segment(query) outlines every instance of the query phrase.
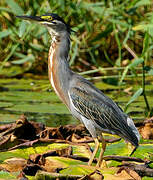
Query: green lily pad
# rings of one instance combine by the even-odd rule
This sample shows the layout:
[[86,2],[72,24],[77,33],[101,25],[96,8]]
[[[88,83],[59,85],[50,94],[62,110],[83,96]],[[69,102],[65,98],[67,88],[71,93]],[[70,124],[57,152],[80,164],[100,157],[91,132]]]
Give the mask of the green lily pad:
[[142,180],[152,180],[152,177],[143,177]]
[[14,66],[16,65],[9,67],[10,68],[4,67],[3,68],[0,72],[0,76],[1,75],[5,76],[4,75],[7,77],[12,77],[23,73],[28,70],[28,68],[24,68],[19,66]]
[[[96,82],[95,85],[98,89],[105,90],[112,90],[121,89],[121,86],[118,86],[107,84],[101,81],[102,82]],[[123,87],[122,86],[122,88],[123,88]]]
[[2,102],[0,104],[0,108],[9,107],[13,105],[12,103]]
[[0,100],[6,101],[17,102],[34,102],[32,103],[40,102],[44,102],[57,103],[61,103],[61,102],[57,96],[56,96],[54,92],[37,92],[21,91],[4,91],[6,92],[1,92]]
[[[60,174],[70,175],[68,174],[77,175],[82,175],[82,176],[90,174],[94,172],[97,168],[93,166],[81,165],[72,165],[60,171]],[[118,168],[112,167],[114,168],[105,168],[99,169],[99,170],[104,177],[104,178],[108,180],[110,179],[114,179],[114,174],[116,173]],[[98,179],[96,177],[96,173],[94,179]],[[117,178],[115,179],[117,180]]]
[[2,162],[13,157],[24,158],[26,159],[30,156],[28,155],[35,154],[39,154],[44,153],[50,150],[59,149],[64,148],[69,146],[68,144],[52,143],[53,144],[45,143],[38,143],[40,144],[35,144],[31,147],[25,148],[21,148],[9,151],[4,152],[0,152],[0,162]]
[[5,110],[14,111],[22,112],[22,113],[26,112],[41,113],[39,112],[43,113],[47,113],[54,114],[54,113],[61,114],[70,114],[70,113],[66,107],[67,106],[65,106],[61,104],[55,103],[57,104],[42,103],[34,104],[30,104],[20,103],[22,104],[17,104],[12,107],[6,108],[5,109]]
[[0,112],[0,124],[6,123],[4,124],[8,123],[13,122],[20,117],[18,116],[20,115],[10,114],[1,114]]
[[93,165],[93,167],[85,165],[78,165],[76,164],[75,166],[74,162],[72,165],[67,168],[64,169],[60,171],[61,174],[65,174],[80,175],[84,175],[89,174],[96,170],[96,169]]
[[4,171],[0,171],[0,179],[11,180],[15,179],[16,180],[18,175],[19,175],[18,171],[17,173],[11,173]]

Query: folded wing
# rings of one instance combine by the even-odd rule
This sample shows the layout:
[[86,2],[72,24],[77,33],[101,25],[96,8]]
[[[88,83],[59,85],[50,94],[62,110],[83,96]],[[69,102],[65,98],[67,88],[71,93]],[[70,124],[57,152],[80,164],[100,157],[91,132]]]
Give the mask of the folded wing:
[[71,100],[75,109],[79,113],[84,117],[93,121],[96,126],[103,131],[114,134],[116,134],[127,140],[133,144],[134,146],[138,146],[138,139],[134,132],[131,130],[136,127],[130,127],[127,122],[127,120],[128,116],[122,112],[120,108],[108,97],[106,96],[101,92],[88,88],[74,87],[72,87],[69,92]]

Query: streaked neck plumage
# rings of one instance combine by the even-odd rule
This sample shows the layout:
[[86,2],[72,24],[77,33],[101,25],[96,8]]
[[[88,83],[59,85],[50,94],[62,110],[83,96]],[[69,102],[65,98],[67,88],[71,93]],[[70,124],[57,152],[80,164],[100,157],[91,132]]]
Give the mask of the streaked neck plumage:
[[68,106],[69,104],[68,92],[69,84],[72,74],[72,72],[69,67],[68,60],[68,55],[70,47],[70,35],[67,31],[61,32],[63,33],[58,34],[52,31],[49,31],[51,35],[52,39],[51,46],[49,52],[48,65],[49,79],[56,93],[64,103]]

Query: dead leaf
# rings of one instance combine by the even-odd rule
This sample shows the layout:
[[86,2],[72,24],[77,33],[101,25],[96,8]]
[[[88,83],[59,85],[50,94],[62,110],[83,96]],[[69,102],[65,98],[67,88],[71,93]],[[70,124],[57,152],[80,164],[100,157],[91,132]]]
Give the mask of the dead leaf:
[[62,135],[59,130],[59,128],[47,127],[46,129],[39,134],[40,138],[47,139],[59,139],[64,140],[63,136]]
[[127,174],[130,176],[131,176],[132,179],[137,180],[141,180],[141,178],[136,172],[131,169],[127,167],[124,167],[124,166],[120,168],[117,173],[119,176],[125,175],[125,177],[128,177]]
[[[1,151],[6,151],[8,148],[9,150],[15,148],[13,149],[23,146],[30,146],[32,143],[33,142],[39,138],[37,135],[39,133],[43,130],[44,130],[44,126],[42,123],[30,122],[27,120],[26,116],[22,115],[21,115],[19,119],[16,120],[16,123],[12,123],[11,125],[5,127],[4,124],[0,129],[4,131],[0,133],[0,147]],[[29,145],[27,141],[26,143],[24,142],[28,140],[29,140]],[[26,144],[21,144],[24,143]]]
[[6,125],[1,125],[0,128],[0,133],[1,133],[7,130],[8,128],[9,130],[12,126],[12,124],[4,124]]
[[[29,168],[29,166],[33,168],[33,164],[34,165],[38,165],[40,166],[45,170],[49,172],[56,172],[58,167],[59,170],[59,168],[63,168],[63,164],[61,167],[59,163],[56,163],[51,160],[49,160],[51,159],[46,157],[57,156],[62,156],[60,157],[67,156],[68,156],[72,154],[72,148],[70,145],[69,147],[61,149],[53,150],[54,151],[49,151],[46,153],[42,154],[38,154],[30,155],[28,160],[27,163],[27,168]],[[34,167],[34,168],[38,169],[35,166]],[[26,170],[26,172],[24,171],[26,174],[27,172]]]
[[123,89],[125,90],[123,91],[129,95],[131,95],[132,94],[131,89],[132,91],[133,87],[128,87],[130,88]]
[[140,134],[141,134],[144,139],[153,139],[153,122],[148,122],[143,125],[145,126],[141,126],[139,129]]
[[136,172],[138,175],[142,177],[145,176],[153,177],[153,169],[148,166],[149,161],[148,163],[139,164],[133,163],[128,163],[126,162],[124,163],[121,165],[120,164],[121,169],[120,167],[119,171],[123,169],[127,171],[129,169]]
[[78,179],[79,180],[103,180],[104,178],[104,177],[100,171],[98,170],[96,170],[94,171],[88,175],[86,175]]
[[[118,180],[119,179],[120,180],[136,180],[132,177],[130,176],[132,175],[128,174],[124,169],[122,170],[116,174],[114,176],[114,180]],[[112,180],[113,180],[113,179],[112,178]],[[117,178],[117,179],[116,179],[116,178]]]
[[0,165],[2,167],[8,171],[10,172],[14,172],[21,171],[26,164],[27,162],[28,161],[22,158],[11,158],[6,160],[5,160],[3,164]]

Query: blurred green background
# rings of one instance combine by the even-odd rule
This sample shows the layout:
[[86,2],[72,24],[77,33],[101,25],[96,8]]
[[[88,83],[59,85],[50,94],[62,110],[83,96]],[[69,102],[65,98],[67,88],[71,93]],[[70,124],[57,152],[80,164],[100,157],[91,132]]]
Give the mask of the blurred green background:
[[[51,42],[51,39],[45,27],[16,18],[16,15],[42,15],[48,13],[56,13],[64,19],[71,26],[74,31],[71,35],[70,65],[73,70],[81,74],[88,79],[94,81],[96,87],[101,90],[121,106],[126,113],[132,117],[138,127],[146,119],[153,116],[153,20],[153,0],[57,0],[0,0],[0,124],[5,124],[13,122],[18,119],[20,115],[24,113],[29,120],[39,122],[52,127],[69,124],[78,124],[80,122],[73,118],[68,110],[61,102],[52,90],[47,76],[48,72],[48,53]],[[141,140],[141,145],[138,149],[138,157],[151,159],[152,157],[150,141],[144,141],[144,146]],[[123,152],[126,147],[122,147],[123,141],[119,144],[113,144],[107,148],[107,153],[112,152],[124,154]],[[7,155],[1,155],[1,164],[4,159]],[[115,162],[112,163],[114,167]]]
[[[125,111],[130,103],[131,103],[141,95],[143,95],[147,110],[150,111],[150,109],[145,92],[145,87],[147,83],[152,85],[153,79],[153,4],[152,0],[100,0],[102,1],[94,0],[72,0],[74,1],[55,0],[1,0],[0,4],[0,78],[19,78],[47,79],[47,68],[48,51],[50,46],[51,40],[46,28],[35,23],[30,23],[16,18],[16,15],[42,15],[49,12],[56,13],[64,19],[71,26],[74,31],[71,36],[70,65],[73,70],[80,73],[90,80],[101,80],[105,83],[117,86],[128,84],[129,80],[138,87],[129,101],[126,105]],[[149,93],[151,93],[151,89],[149,89]]]
[[[138,57],[145,57],[145,62],[147,73],[152,73],[151,65],[153,65],[153,9],[153,4],[152,0],[124,0],[126,1],[114,0],[101,1],[95,0],[85,0],[83,1],[77,0],[70,1],[58,0],[4,0],[0,2],[0,64],[1,70],[0,75],[1,77],[24,76],[24,72],[32,73],[42,75],[47,73],[47,59],[49,46],[51,40],[45,28],[35,23],[29,23],[16,18],[15,16],[24,14],[33,15],[41,15],[50,12],[56,13],[64,18],[65,21],[70,24],[72,28],[76,33],[73,33],[71,37],[72,40],[70,56],[70,64],[73,69],[79,72],[83,72],[89,70],[96,70],[94,72],[103,73],[97,69],[100,67],[117,67],[119,68],[128,66],[132,61]],[[143,45],[144,39],[146,32],[148,36],[148,41],[143,54],[142,55],[144,44]],[[134,67],[139,69],[138,66],[143,61],[141,60]],[[105,68],[103,74],[111,73],[109,72],[105,72]]]

